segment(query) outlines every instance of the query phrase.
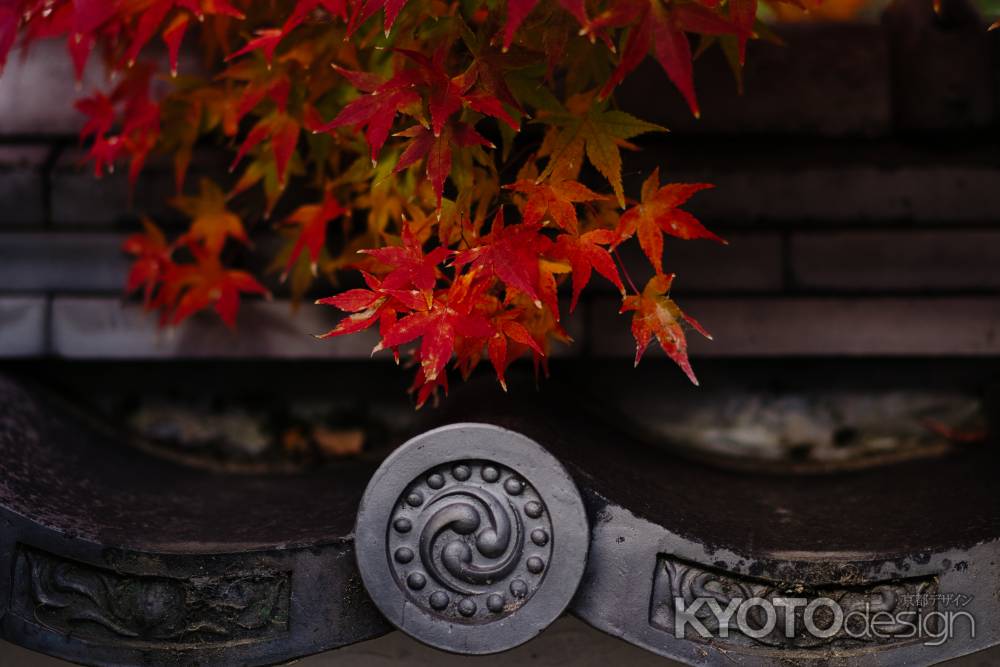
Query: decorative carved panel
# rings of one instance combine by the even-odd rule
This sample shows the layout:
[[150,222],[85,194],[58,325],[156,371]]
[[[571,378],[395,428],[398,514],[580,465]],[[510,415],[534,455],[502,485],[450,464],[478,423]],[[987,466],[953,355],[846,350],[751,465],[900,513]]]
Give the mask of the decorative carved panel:
[[257,571],[221,576],[206,575],[183,578],[137,575],[97,567],[57,556],[32,548],[20,546],[16,557],[12,612],[57,632],[104,644],[175,645],[258,641],[272,638],[287,632],[289,622],[290,572]]

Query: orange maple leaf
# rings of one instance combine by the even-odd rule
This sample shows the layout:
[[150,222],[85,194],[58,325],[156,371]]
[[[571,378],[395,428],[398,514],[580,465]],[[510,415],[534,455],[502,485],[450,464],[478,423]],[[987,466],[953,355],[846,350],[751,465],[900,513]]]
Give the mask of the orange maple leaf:
[[654,336],[666,354],[682,369],[693,384],[698,385],[698,381],[689,362],[687,351],[687,342],[684,330],[685,323],[710,340],[712,336],[694,319],[686,315],[668,295],[675,275],[655,275],[646,285],[641,294],[626,296],[619,313],[634,312],[631,328],[637,346],[635,360],[636,367]]
[[530,225],[539,223],[548,217],[562,229],[575,234],[578,230],[578,219],[574,204],[608,199],[578,182],[571,180],[551,181],[547,183],[538,183],[531,180],[523,179],[504,187],[526,195],[527,199],[522,209],[523,222]]
[[209,179],[203,178],[200,183],[200,193],[196,196],[178,196],[173,201],[173,205],[192,218],[189,230],[181,240],[183,242],[194,240],[201,241],[209,252],[217,255],[228,237],[232,237],[244,243],[249,243],[241,220],[237,215],[228,210],[226,203],[226,197],[220,188]]
[[658,274],[662,274],[663,233],[684,239],[706,238],[727,245],[726,241],[709,230],[691,214],[678,208],[697,192],[715,186],[705,183],[679,184],[669,184],[659,187],[659,169],[657,168],[643,184],[641,203],[628,210],[621,216],[618,231],[622,239],[626,239],[637,233],[640,245]]

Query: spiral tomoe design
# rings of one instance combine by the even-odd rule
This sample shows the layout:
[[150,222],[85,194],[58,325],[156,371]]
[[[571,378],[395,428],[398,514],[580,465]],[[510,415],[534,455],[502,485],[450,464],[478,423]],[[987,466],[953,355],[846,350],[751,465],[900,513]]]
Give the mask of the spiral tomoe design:
[[552,525],[542,499],[534,488],[511,468],[488,461],[464,461],[435,467],[414,480],[401,495],[388,527],[387,555],[398,584],[412,602],[430,613],[458,622],[478,622],[492,620],[508,615],[525,603],[543,582],[552,551]]

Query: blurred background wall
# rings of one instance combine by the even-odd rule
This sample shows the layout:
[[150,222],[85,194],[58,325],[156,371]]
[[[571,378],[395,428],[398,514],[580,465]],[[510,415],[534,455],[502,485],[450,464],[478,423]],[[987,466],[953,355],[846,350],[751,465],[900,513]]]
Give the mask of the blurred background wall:
[[[786,355],[991,356],[1000,352],[1000,171],[998,32],[987,32],[992,7],[945,0],[940,17],[933,14],[929,0],[905,0],[889,5],[832,0],[810,14],[784,12],[774,28],[784,47],[762,40],[750,44],[742,96],[719,49],[711,49],[696,64],[696,82],[704,117],[695,121],[654,62],[634,74],[620,92],[621,105],[673,130],[627,159],[634,193],[640,171],[657,164],[670,180],[710,181],[718,186],[691,201],[690,209],[731,242],[727,247],[705,242],[668,243],[665,266],[678,274],[673,296],[715,335],[715,342],[693,341],[693,356],[733,357]],[[151,163],[132,194],[121,172],[94,181],[75,137],[81,119],[71,104],[76,95],[104,82],[95,67],[76,85],[62,44],[39,44],[24,61],[16,53],[0,82],[0,357],[56,356],[74,359],[248,356],[367,358],[372,340],[352,338],[319,344],[306,334],[329,329],[332,309],[304,306],[293,319],[275,279],[276,302],[252,302],[243,307],[241,329],[254,329],[254,336],[233,336],[212,316],[195,319],[174,332],[157,333],[155,321],[121,298],[127,261],[118,248],[143,213],[168,226],[180,221],[168,202],[175,190],[167,163]],[[572,354],[630,358],[633,346],[613,292],[597,292],[571,318]],[[195,188],[199,173],[220,172],[225,162],[217,149],[207,146],[197,155],[189,185]],[[239,261],[259,267],[268,241],[261,238]]]

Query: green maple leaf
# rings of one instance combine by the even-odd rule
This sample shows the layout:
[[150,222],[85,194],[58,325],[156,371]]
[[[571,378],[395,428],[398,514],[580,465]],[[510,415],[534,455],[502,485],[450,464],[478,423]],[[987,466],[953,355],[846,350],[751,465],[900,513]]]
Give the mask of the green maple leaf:
[[[621,173],[622,166],[620,146],[629,146],[627,140],[644,133],[657,131],[666,132],[666,128],[640,119],[625,112],[614,110],[605,110],[605,104],[584,107],[581,113],[564,112],[548,115],[544,118],[545,122],[560,128],[550,150],[549,161],[539,180],[544,179],[555,171],[564,168],[564,162],[578,160],[584,152],[588,160],[610,183],[620,206],[624,208],[625,204]],[[585,104],[573,105],[571,100],[570,109]]]

